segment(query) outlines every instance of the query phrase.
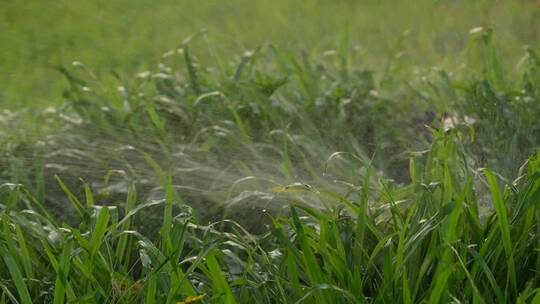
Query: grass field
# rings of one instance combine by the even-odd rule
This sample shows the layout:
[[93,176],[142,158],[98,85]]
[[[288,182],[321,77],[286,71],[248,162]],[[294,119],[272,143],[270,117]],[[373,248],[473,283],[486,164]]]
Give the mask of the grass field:
[[401,1],[382,3],[374,1],[231,1],[118,1],[5,2],[0,7],[0,53],[0,97],[4,110],[0,114],[0,303],[540,303],[540,44],[540,5],[535,1]]
[[[435,65],[452,66],[462,63],[462,54],[469,30],[479,26],[494,28],[499,38],[496,42],[505,59],[515,64],[522,54],[522,47],[526,45],[539,46],[540,11],[535,1],[394,1],[381,4],[377,1],[314,1],[302,2],[278,0],[269,5],[266,1],[235,0],[231,1],[181,1],[163,0],[158,2],[145,0],[89,1],[74,1],[62,0],[52,3],[36,0],[4,2],[0,7],[0,103],[13,109],[21,105],[60,104],[60,93],[65,84],[61,75],[53,68],[59,65],[65,66],[76,60],[83,62],[103,76],[108,76],[112,69],[124,75],[144,70],[155,65],[163,52],[178,45],[185,37],[203,29],[208,31],[208,44],[224,61],[266,42],[315,53],[347,47],[359,47],[361,54],[359,64],[379,71],[391,56],[401,53],[402,59],[412,65],[427,67]],[[202,42],[198,54],[208,59],[208,48]],[[407,31],[409,35],[402,39],[401,34]]]

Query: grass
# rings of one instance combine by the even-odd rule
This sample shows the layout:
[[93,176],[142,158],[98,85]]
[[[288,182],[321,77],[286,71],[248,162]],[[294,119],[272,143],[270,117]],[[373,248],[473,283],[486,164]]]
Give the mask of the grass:
[[[540,10],[534,1],[454,1],[399,1],[383,4],[367,1],[313,1],[298,3],[283,0],[273,1],[271,5],[264,1],[233,0],[225,4],[215,1],[181,1],[163,0],[158,4],[145,0],[91,1],[56,1],[53,5],[37,0],[10,2],[0,7],[0,40],[4,42],[0,47],[0,101],[4,107],[16,108],[22,104],[29,106],[55,104],[61,104],[60,93],[66,84],[53,67],[67,65],[76,60],[96,68],[101,77],[108,77],[111,69],[123,74],[136,73],[154,65],[159,59],[162,51],[181,41],[185,37],[202,29],[207,29],[211,49],[203,54],[207,47],[198,47],[201,57],[211,60],[210,54],[217,51],[226,59],[268,41],[283,46],[318,53],[341,46],[355,46],[362,52],[362,64],[373,70],[385,65],[388,58],[397,53],[413,65],[427,67],[434,65],[453,67],[462,63],[461,51],[466,42],[465,35],[471,28],[481,26],[494,28],[500,37],[498,46],[506,59],[513,64],[521,54],[522,46],[528,44],[538,49]],[[396,50],[399,35],[406,31],[410,33]]]
[[[440,53],[428,51],[432,36],[421,31],[402,38],[402,45],[393,43],[382,59],[372,59],[364,49],[354,47],[355,38],[337,43],[324,32],[305,30],[305,52],[299,46],[263,43],[235,57],[229,47],[218,50],[205,32],[198,32],[161,56],[150,54],[153,37],[134,50],[141,54],[108,58],[158,57],[159,64],[144,71],[139,65],[118,61],[137,71],[132,77],[120,72],[105,77],[101,69],[115,65],[86,59],[56,68],[65,79],[62,103],[1,112],[0,126],[0,303],[483,303],[540,303],[540,265],[540,130],[536,119],[540,114],[540,59],[533,46],[524,50],[511,42],[536,35],[533,31],[516,30],[521,35],[509,39],[510,28],[477,28],[468,34],[468,10],[462,20],[441,16],[441,28],[451,24],[467,30],[446,42],[460,50],[456,58],[439,59]],[[498,2],[486,16],[508,17],[524,6]],[[339,4],[324,3],[333,14],[363,7],[344,2]],[[267,11],[269,19],[281,9],[296,5],[279,1]],[[295,31],[279,30],[275,41],[295,36]],[[166,21],[170,8],[164,4],[154,11]],[[242,7],[261,13],[265,6],[256,2]],[[400,19],[379,30],[404,29]],[[211,12],[211,8],[194,6],[194,15]],[[365,13],[367,24],[377,24],[372,13]],[[397,35],[365,37],[378,42]],[[452,9],[451,4],[435,3],[437,9]],[[306,5],[313,17],[320,8]],[[144,43],[126,34],[126,42]],[[260,42],[246,34],[246,44]],[[485,9],[489,4],[479,2],[474,9]],[[135,12],[142,1],[125,10]],[[414,51],[409,44],[416,41],[420,47]],[[454,59],[463,63],[460,67],[451,66]],[[431,25],[435,16],[423,16]],[[81,55],[95,56],[90,48]],[[243,21],[222,23],[239,26]],[[399,8],[413,10],[404,4],[397,4]],[[95,34],[74,29],[84,35]]]
[[[500,191],[495,175],[489,169],[484,172],[496,210],[486,214],[486,221],[479,218],[480,205],[472,182],[485,177],[469,175],[455,182],[431,182],[453,173],[446,164],[427,166],[417,182],[374,193],[363,188],[359,200],[323,190],[312,189],[310,194],[329,202],[342,202],[333,208],[321,210],[298,205],[291,208],[290,216],[272,219],[272,229],[255,236],[231,221],[228,232],[217,229],[219,222],[208,225],[197,224],[190,210],[179,204],[181,211],[171,218],[164,214],[162,229],[154,242],[135,230],[132,223],[144,209],[167,204],[167,200],[142,202],[136,207],[120,213],[117,206],[94,206],[94,195],[88,190],[85,201],[72,200],[81,214],[77,226],[62,225],[46,214],[34,211],[43,207],[21,186],[9,191],[9,198],[2,207],[2,259],[6,266],[2,272],[2,300],[22,303],[39,302],[131,303],[144,301],[173,303],[186,297],[207,294],[203,302],[237,303],[254,302],[308,303],[421,302],[437,303],[455,300],[483,303],[535,303],[540,296],[538,269],[539,218],[538,197],[540,191],[539,154],[529,160],[521,180]],[[436,139],[431,154],[446,153],[445,164],[455,157],[446,151],[454,143],[451,135]],[[136,200],[136,193],[130,192],[127,200]],[[368,204],[368,200],[387,203],[383,205]],[[370,185],[369,173],[362,184]],[[387,197],[397,197],[399,201],[387,201]]]

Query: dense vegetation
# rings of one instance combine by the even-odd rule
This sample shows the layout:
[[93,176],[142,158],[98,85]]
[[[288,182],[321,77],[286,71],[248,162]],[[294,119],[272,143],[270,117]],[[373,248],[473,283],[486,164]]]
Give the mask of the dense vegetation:
[[[470,1],[466,0],[444,1],[423,0],[367,1],[342,0],[334,1],[324,0],[302,1],[274,0],[270,2],[262,0],[199,1],[195,0],[161,0],[157,3],[151,0],[126,0],[104,1],[59,0],[52,2],[38,0],[4,1],[0,8],[0,105],[13,109],[26,105],[60,103],[65,82],[53,68],[59,65],[68,65],[74,60],[79,60],[95,69],[100,78],[108,78],[111,70],[124,74],[135,73],[154,65],[163,51],[177,44],[185,37],[203,29],[209,30],[208,40],[200,43],[203,47],[196,47],[200,59],[214,62],[211,53],[220,55],[220,60],[226,62],[235,55],[268,41],[297,50],[303,49],[316,54],[343,46],[355,46],[361,54],[360,61],[355,63],[380,71],[390,57],[399,53],[401,60],[415,66],[459,66],[462,62],[462,52],[467,40],[466,34],[469,29],[479,26],[492,26],[499,37],[497,44],[504,58],[513,64],[520,58],[523,45],[540,46],[540,11],[536,0],[497,1],[485,0]],[[399,36],[406,31],[410,34],[400,42]]]
[[[456,69],[428,68],[408,58],[403,60],[399,43],[379,69],[360,64],[367,54],[343,41],[335,51],[302,51],[298,48],[265,43],[238,56],[222,57],[208,42],[207,32],[198,32],[161,57],[158,66],[132,76],[115,73],[106,78],[79,60],[56,70],[67,80],[61,104],[40,108],[26,108],[0,113],[0,303],[493,303],[540,303],[540,57],[531,46],[520,52],[516,68],[501,58],[499,50],[516,53],[517,47],[497,48],[493,29],[477,27],[464,38],[463,66]],[[438,60],[434,54],[426,51],[426,60]]]

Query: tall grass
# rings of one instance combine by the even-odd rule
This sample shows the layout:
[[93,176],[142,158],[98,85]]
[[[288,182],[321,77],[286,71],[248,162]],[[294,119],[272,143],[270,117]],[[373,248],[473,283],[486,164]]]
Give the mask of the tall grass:
[[514,81],[506,78],[489,30],[474,31],[470,39],[470,73],[455,76],[435,68],[416,74],[396,59],[381,74],[351,64],[357,55],[354,50],[313,55],[266,45],[240,56],[235,62],[206,68],[197,58],[189,39],[163,57],[159,67],[127,80],[116,74],[117,82],[104,82],[82,63],[61,70],[71,85],[64,93],[65,104],[32,117],[47,126],[43,129],[12,132],[26,117],[12,112],[2,116],[2,140],[9,144],[2,149],[0,203],[0,303],[187,303],[192,300],[214,303],[531,303],[540,302],[540,224],[540,174],[539,133],[536,125],[540,62],[533,50],[528,50],[519,68],[524,77]]
[[[44,210],[42,205],[22,186],[3,187],[1,252],[2,256],[2,302],[27,303],[73,302],[94,303],[174,303],[187,297],[206,294],[201,302],[238,303],[258,302],[271,303],[361,303],[370,302],[415,303],[419,302],[532,303],[540,298],[538,270],[540,266],[539,245],[540,153],[529,160],[519,180],[501,189],[495,175],[487,169],[479,177],[470,172],[456,172],[458,157],[451,152],[454,138],[442,135],[433,145],[428,162],[411,161],[423,168],[409,185],[398,185],[377,179],[377,189],[369,190],[371,175],[366,175],[361,187],[348,197],[321,189],[311,189],[310,193],[333,207],[321,209],[292,204],[289,216],[272,218],[271,230],[259,235],[253,235],[234,222],[226,221],[228,230],[218,230],[222,223],[202,224],[195,222],[188,207],[174,203],[181,210],[172,217],[166,213],[162,218],[162,229],[153,241],[132,225],[144,209],[168,205],[167,199],[139,202],[132,186],[123,209],[113,206],[97,205],[92,190],[86,186],[86,198],[81,202],[65,189],[79,213],[77,225],[60,224]],[[495,210],[484,214],[485,220],[480,219],[478,195],[473,186],[476,179],[488,183]]]

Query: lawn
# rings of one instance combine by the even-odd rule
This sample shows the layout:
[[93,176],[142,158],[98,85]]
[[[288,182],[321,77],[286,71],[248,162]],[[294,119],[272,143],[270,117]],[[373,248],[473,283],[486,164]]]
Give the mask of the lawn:
[[52,4],[34,0],[0,5],[0,56],[0,211],[0,303],[540,303],[540,31],[540,5],[535,1],[361,1],[131,1],[57,1]]

